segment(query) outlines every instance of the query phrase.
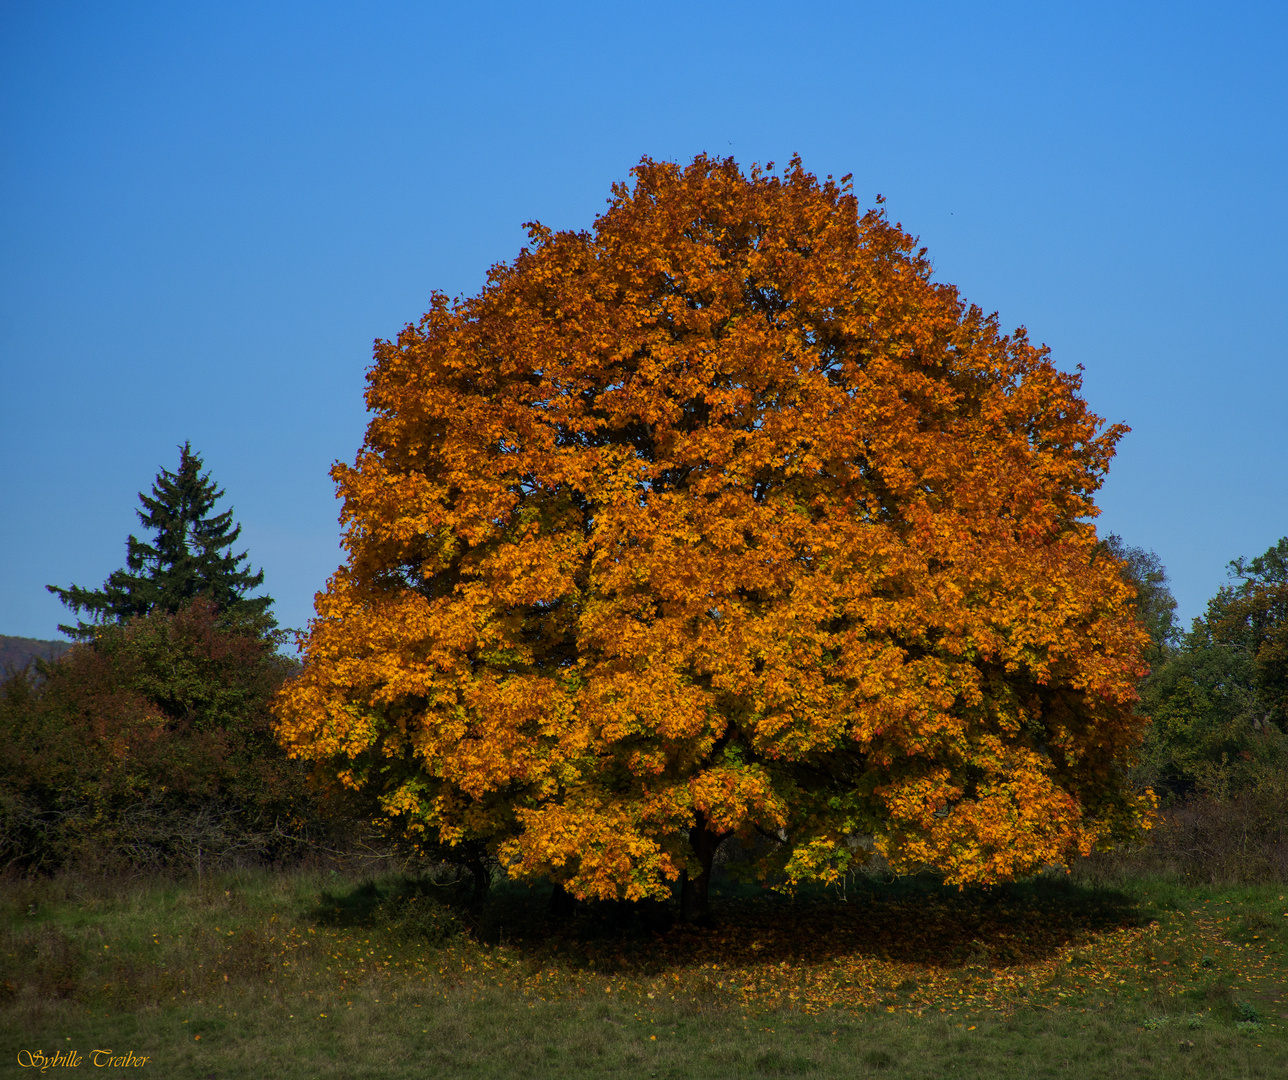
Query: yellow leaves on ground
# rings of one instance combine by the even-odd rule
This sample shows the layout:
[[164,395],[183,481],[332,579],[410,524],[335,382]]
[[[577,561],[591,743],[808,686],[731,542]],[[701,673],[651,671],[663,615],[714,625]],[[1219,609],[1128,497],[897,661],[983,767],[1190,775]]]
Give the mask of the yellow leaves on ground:
[[410,983],[494,985],[536,999],[556,1000],[619,993],[646,1010],[674,1002],[696,1007],[727,1007],[760,1012],[787,1009],[810,1013],[880,1009],[921,1014],[1096,1006],[1113,1000],[1179,1004],[1187,1000],[1201,1010],[1213,986],[1218,1000],[1232,993],[1245,1000],[1282,1002],[1286,989],[1282,959],[1276,949],[1231,940],[1232,920],[1215,905],[1166,913],[1144,922],[1126,910],[1074,911],[1062,905],[1025,903],[1004,895],[985,900],[922,895],[847,904],[824,902],[785,909],[777,902],[721,902],[719,928],[698,932],[678,926],[650,938],[646,948],[621,937],[572,936],[486,947],[467,940],[439,949],[395,946],[392,967],[371,964],[375,951],[350,930],[325,929],[314,939],[283,933],[279,955],[297,960],[301,950],[321,947],[335,962],[334,978],[346,985],[394,975]]

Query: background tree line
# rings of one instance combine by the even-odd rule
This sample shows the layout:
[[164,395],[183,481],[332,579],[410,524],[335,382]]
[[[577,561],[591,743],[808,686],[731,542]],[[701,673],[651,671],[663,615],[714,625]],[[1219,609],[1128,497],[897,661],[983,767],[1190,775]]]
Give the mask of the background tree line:
[[220,491],[188,445],[139,500],[148,538],[128,537],[125,565],[97,588],[49,586],[78,618],[60,628],[79,644],[4,684],[0,843],[11,867],[204,865],[212,858],[284,858],[327,827],[318,779],[353,820],[381,820],[391,841],[471,869],[480,896],[496,867],[586,900],[668,899],[678,886],[684,917],[704,920],[714,858],[727,839],[762,847],[761,877],[828,884],[875,862],[900,873],[934,870],[950,883],[988,885],[1139,841],[1157,794],[1169,816],[1152,843],[1183,854],[1225,813],[1244,851],[1272,852],[1238,874],[1281,874],[1288,683],[1288,541],[1231,566],[1231,582],[1183,635],[1159,558],[1113,537],[1101,543],[1088,521],[1122,427],[1105,427],[1046,353],[934,280],[926,252],[878,207],[861,215],[846,178],[819,182],[794,158],[783,174],[699,156],[688,168],[644,159],[588,233],[529,228],[530,244],[474,298],[437,297],[420,323],[377,347],[366,399],[374,417],[354,465],[336,465],[348,561],[326,585],[297,663],[280,652],[283,638]]
[[1157,556],[1111,535],[1105,546],[1123,562],[1124,572],[1138,591],[1137,614],[1151,634],[1150,672],[1141,685],[1141,711],[1151,718],[1135,773],[1136,783],[1156,791],[1163,811],[1159,825],[1144,853],[1128,856],[1127,862],[1213,880],[1282,880],[1288,876],[1288,536],[1255,558],[1238,557],[1229,564],[1230,577],[1186,633],[1178,625],[1164,567]]
[[[270,702],[300,663],[280,650],[285,636],[273,623],[270,597],[245,598],[263,579],[243,568],[248,556],[229,554],[238,534],[228,513],[211,518],[211,507],[222,494],[201,471],[201,458],[184,446],[177,474],[163,470],[139,517],[156,535],[153,545],[129,538],[130,569],[113,574],[104,590],[57,589],[91,618],[66,628],[79,642],[56,658],[8,668],[0,688],[0,865],[20,870],[201,868],[234,859],[269,860],[298,857],[314,842],[333,836],[343,819],[309,787],[305,765],[287,760],[273,735]],[[1259,556],[1231,561],[1230,579],[1186,632],[1178,626],[1165,568],[1157,555],[1111,535],[1104,544],[1137,592],[1136,614],[1150,634],[1149,674],[1141,683],[1141,710],[1151,718],[1133,780],[1158,794],[1163,818],[1149,849],[1193,875],[1253,878],[1281,877],[1286,873],[1284,823],[1288,800],[1288,536]],[[436,853],[486,875],[486,855],[474,845]],[[181,540],[199,524],[206,561]]]

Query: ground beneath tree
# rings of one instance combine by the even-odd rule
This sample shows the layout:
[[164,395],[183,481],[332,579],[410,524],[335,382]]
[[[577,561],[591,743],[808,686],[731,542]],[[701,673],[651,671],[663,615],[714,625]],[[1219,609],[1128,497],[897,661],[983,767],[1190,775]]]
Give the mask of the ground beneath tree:
[[1066,888],[968,893],[931,890],[788,902],[776,896],[719,898],[713,902],[715,925],[707,929],[678,925],[649,931],[615,908],[585,908],[571,922],[555,927],[531,919],[519,905],[498,904],[478,933],[494,943],[460,940],[408,965],[447,982],[480,981],[520,992],[535,1001],[589,995],[624,995],[642,1007],[679,1002],[762,1011],[789,1007],[812,1013],[830,1009],[959,1012],[1103,1004],[1110,1000],[1180,999],[1199,1013],[1217,1003],[1248,1002],[1259,1015],[1285,1011],[1285,959],[1269,916],[1221,901],[1191,899],[1188,906],[1146,912],[1122,893]]

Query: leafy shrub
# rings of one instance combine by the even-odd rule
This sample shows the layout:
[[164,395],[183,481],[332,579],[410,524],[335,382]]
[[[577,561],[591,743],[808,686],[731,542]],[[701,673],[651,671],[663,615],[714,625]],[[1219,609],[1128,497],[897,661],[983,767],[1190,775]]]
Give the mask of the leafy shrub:
[[75,646],[55,662],[40,665],[39,674],[10,673],[0,688],[0,866],[45,873],[69,866],[94,872],[173,868],[197,870],[242,861],[288,858],[308,835],[322,829],[321,808],[299,764],[288,760],[273,738],[268,702],[297,664],[277,651],[278,637],[252,622],[230,623],[208,601],[199,600],[175,614],[156,612],[125,624],[102,627],[92,642]]
[[462,932],[464,925],[450,908],[432,898],[415,895],[396,896],[377,907],[376,922],[398,936],[425,941],[431,944],[438,944]]
[[778,1076],[803,1075],[818,1068],[817,1064],[809,1059],[799,1056],[787,1057],[777,1051],[770,1051],[758,1057],[755,1063],[756,1071],[764,1075]]
[[1262,1018],[1255,1006],[1248,1002],[1242,1001],[1236,1001],[1234,1005],[1235,1017],[1237,1022],[1251,1024],[1259,1024]]
[[1079,876],[1093,880],[1115,881],[1134,876],[1156,876],[1212,885],[1251,884],[1288,881],[1288,782],[1267,778],[1258,786],[1229,798],[1193,795],[1163,810],[1144,848],[1098,854],[1076,867]]
[[1173,808],[1161,824],[1153,846],[1158,857],[1170,863],[1184,878],[1216,884],[1288,881],[1288,792],[1283,784],[1266,784],[1229,799],[1193,798]]
[[381,885],[369,879],[345,894],[323,893],[319,906],[311,916],[324,925],[382,927],[398,936],[439,944],[464,931],[465,925],[447,903],[449,899],[460,899],[459,890],[438,884],[431,876],[396,878]]

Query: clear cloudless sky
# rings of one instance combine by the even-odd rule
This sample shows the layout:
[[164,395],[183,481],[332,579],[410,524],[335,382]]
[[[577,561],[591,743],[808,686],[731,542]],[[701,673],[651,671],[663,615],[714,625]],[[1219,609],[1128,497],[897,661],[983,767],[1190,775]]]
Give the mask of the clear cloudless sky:
[[1049,347],[1061,368],[1084,367],[1084,394],[1098,416],[1131,426],[1100,495],[1100,527],[1162,556],[1186,623],[1223,582],[1230,558],[1260,553],[1288,531],[1288,263],[1288,3],[1078,2],[517,3],[0,0],[0,633],[51,638],[66,613],[44,584],[98,585],[123,562],[138,496],[189,438],[226,494],[284,625],[302,627],[341,554],[330,463],[354,458],[367,423],[362,394],[372,344],[420,317],[432,292],[476,293],[490,265],[516,255],[530,219],[558,228],[586,229],[641,155],[686,162],[699,152],[761,163],[800,154],[811,172],[852,175],[863,207],[884,193],[890,215],[928,246],[939,278]]

